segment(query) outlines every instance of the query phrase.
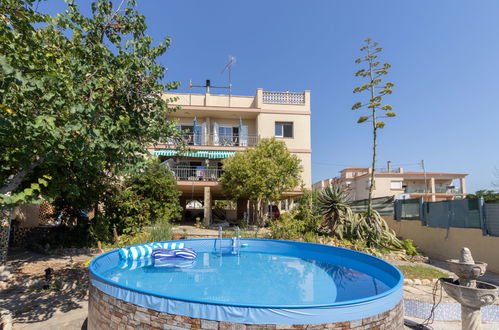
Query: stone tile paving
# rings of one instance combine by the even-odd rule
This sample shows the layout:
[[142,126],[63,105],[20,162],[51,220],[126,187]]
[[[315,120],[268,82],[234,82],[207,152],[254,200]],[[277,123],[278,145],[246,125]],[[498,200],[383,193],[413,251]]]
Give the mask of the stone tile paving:
[[[461,322],[459,321],[448,321],[444,322],[440,321],[436,321],[431,324],[430,325],[430,329],[437,330],[456,330],[461,329]],[[498,328],[498,324],[494,323],[482,322],[482,330],[497,330]],[[410,320],[420,324],[424,321],[423,319],[412,317],[405,316],[405,320]],[[410,328],[406,326],[405,329],[412,329]]]

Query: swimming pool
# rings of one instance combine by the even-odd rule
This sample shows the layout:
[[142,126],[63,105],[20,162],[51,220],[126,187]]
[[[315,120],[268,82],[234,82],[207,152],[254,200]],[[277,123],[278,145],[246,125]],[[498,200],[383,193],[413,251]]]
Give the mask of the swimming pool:
[[196,260],[185,260],[159,265],[147,258],[132,262],[121,259],[117,250],[106,253],[94,259],[90,265],[91,291],[89,302],[89,328],[106,328],[105,315],[116,315],[108,321],[108,328],[112,328],[121,323],[130,321],[132,325],[157,323],[189,324],[205,322],[269,325],[331,324],[341,322],[361,321],[361,325],[367,320],[381,324],[388,322],[392,325],[403,324],[401,308],[403,276],[397,269],[385,261],[369,255],[345,249],[324,245],[298,242],[254,239],[241,239],[239,244],[246,247],[235,249],[230,239],[200,239],[196,240],[182,240],[186,247],[193,248],[198,254]]

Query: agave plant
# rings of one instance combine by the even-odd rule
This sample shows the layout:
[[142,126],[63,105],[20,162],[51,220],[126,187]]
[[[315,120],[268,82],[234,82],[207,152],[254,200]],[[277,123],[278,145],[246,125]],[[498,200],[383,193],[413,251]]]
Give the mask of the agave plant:
[[345,232],[349,231],[349,227],[351,223],[353,216],[351,209],[347,202],[349,195],[339,184],[337,184],[325,188],[321,193],[317,199],[317,206],[319,214],[324,217],[327,228],[335,235],[341,239],[343,239]]
[[391,250],[402,250],[403,246],[402,242],[396,237],[395,233],[391,230],[386,222],[377,210],[372,209],[371,212],[367,211],[359,215],[364,219],[365,231],[366,235],[365,239],[368,246],[373,247],[385,248]]
[[319,213],[323,216],[327,227],[331,233],[340,239],[347,239],[351,241],[361,241],[369,248],[385,248],[391,250],[403,249],[400,241],[381,216],[376,210],[367,211],[360,214],[353,214],[349,204],[347,202],[349,195],[340,184],[336,184],[322,191],[317,200],[317,205]]

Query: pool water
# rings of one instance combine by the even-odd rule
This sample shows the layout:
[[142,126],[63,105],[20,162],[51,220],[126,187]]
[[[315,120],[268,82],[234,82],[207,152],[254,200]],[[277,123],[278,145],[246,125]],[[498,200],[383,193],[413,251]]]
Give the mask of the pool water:
[[300,306],[328,304],[365,298],[375,296],[391,289],[388,285],[380,280],[357,270],[320,261],[279,254],[245,251],[238,255],[224,254],[213,252],[200,252],[194,262],[186,261],[176,261],[160,266],[145,262],[146,266],[134,269],[121,269],[121,265],[108,269],[100,275],[125,287],[183,300],[222,303],[251,306]]

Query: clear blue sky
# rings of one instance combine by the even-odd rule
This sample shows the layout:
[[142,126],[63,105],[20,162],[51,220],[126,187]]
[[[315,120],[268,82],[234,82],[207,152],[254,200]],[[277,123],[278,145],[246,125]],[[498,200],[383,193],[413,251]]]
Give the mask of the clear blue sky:
[[[394,93],[385,100],[394,107],[399,117],[387,121],[387,127],[380,132],[378,167],[384,167],[388,159],[408,170],[420,170],[418,163],[423,158],[428,171],[469,173],[468,186],[470,191],[492,187],[495,166],[499,168],[499,83],[499,1],[431,0],[407,1],[356,1],[352,0],[334,1],[191,1],[139,0],[139,9],[146,16],[150,33],[156,41],[167,34],[173,38],[172,47],[162,60],[168,71],[168,79],[182,82],[181,91],[188,91],[189,78],[198,84],[209,78],[215,84],[225,84],[228,78],[220,73],[230,54],[238,58],[233,70],[233,94],[254,95],[256,88],[281,91],[302,91],[308,89],[312,91],[312,115],[313,181],[334,176],[346,166],[369,166],[371,154],[371,134],[369,126],[356,124],[359,113],[350,110],[352,104],[360,99],[351,90],[362,81],[353,74],[359,67],[354,61],[365,38],[370,37],[379,42],[384,49],[382,57],[393,65],[387,80],[395,82]],[[65,8],[61,0],[51,0],[40,5],[41,10],[54,13]],[[77,1],[87,13],[90,1]]]

